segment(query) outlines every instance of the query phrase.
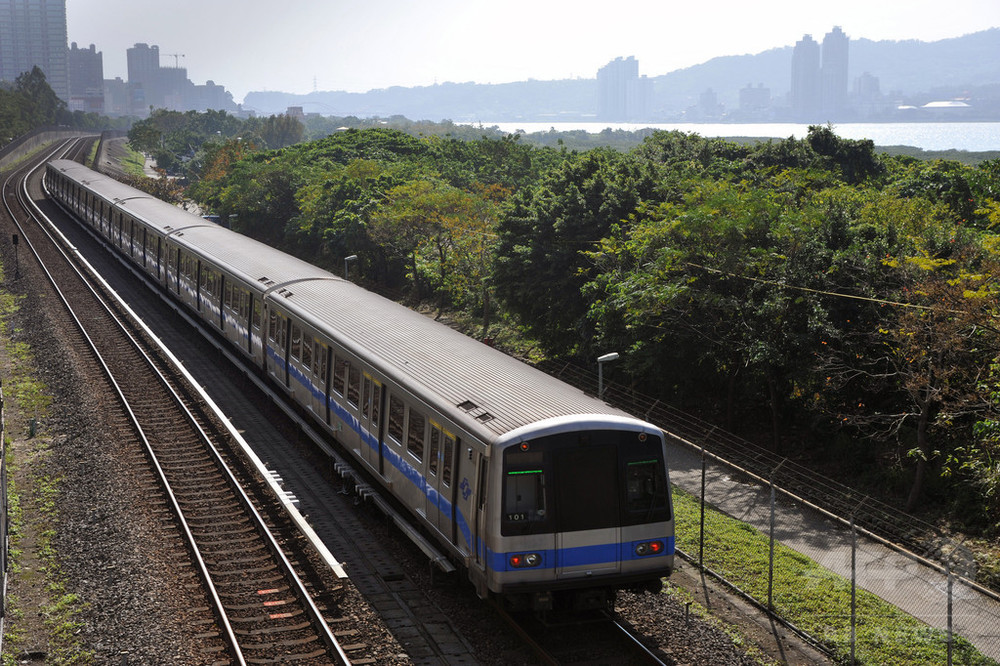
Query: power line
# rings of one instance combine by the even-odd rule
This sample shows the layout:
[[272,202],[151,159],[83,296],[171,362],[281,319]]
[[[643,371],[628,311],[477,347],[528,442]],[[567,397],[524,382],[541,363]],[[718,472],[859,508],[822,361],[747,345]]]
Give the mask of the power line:
[[[822,290],[753,277],[740,275],[690,262],[685,262],[685,265],[698,268],[713,273],[776,287],[827,296],[861,301],[884,305],[930,311],[935,310],[935,307],[884,299]],[[942,311],[954,314],[972,314],[967,311],[947,308]]]

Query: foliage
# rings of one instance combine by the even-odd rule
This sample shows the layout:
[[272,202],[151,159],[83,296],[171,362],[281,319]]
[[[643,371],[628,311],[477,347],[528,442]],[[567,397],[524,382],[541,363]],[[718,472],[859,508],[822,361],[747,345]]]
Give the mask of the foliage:
[[128,134],[129,142],[133,149],[149,154],[156,160],[158,166],[169,173],[197,178],[205,167],[205,162],[222,146],[235,141],[251,147],[278,149],[298,143],[304,135],[304,127],[297,119],[284,115],[242,120],[223,111],[185,112],[156,109],[148,118],[134,123]]
[[539,342],[546,354],[590,359],[609,350],[623,351],[621,364],[637,388],[790,454],[836,463],[841,471],[912,507],[952,507],[967,528],[995,534],[997,506],[1000,358],[994,278],[1000,241],[1000,160],[977,165],[879,154],[870,141],[842,140],[830,127],[812,126],[806,138],[744,143],[675,132],[651,132],[634,150],[538,148],[515,136],[477,135],[451,124],[410,123],[403,132],[371,121],[367,129],[335,129],[323,139],[274,150],[245,133],[204,143],[189,163],[190,195],[243,231],[339,273],[347,255],[360,256],[352,272],[377,288],[406,295],[438,310],[460,308],[467,319],[491,312]]

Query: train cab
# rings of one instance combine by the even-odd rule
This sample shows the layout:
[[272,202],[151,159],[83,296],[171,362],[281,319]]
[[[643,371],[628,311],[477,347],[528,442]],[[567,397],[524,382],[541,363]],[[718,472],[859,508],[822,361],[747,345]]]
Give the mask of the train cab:
[[[495,510],[491,551],[492,589],[501,591],[508,602],[537,610],[567,607],[577,610],[611,604],[615,588],[628,587],[630,581],[647,583],[656,576],[668,576],[672,570],[674,553],[673,522],[663,435],[642,422],[595,417],[592,422],[558,420],[517,434],[496,449],[500,452],[499,477],[493,492]],[[609,587],[601,587],[605,578]]]

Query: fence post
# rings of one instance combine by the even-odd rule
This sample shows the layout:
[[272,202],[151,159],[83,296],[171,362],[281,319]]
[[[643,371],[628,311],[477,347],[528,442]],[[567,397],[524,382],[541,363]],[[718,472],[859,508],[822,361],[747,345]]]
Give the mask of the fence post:
[[950,553],[946,563],[947,583],[947,665],[952,666],[953,662],[953,578],[951,566],[951,556]]
[[769,612],[773,612],[774,608],[773,603],[774,543],[776,493],[774,482],[774,478],[780,468],[787,459],[783,459],[772,472],[769,479],[770,491],[770,514],[769,537],[769,562],[768,585],[768,600],[767,604]]
[[705,447],[701,446],[701,493],[700,516],[699,547],[699,565],[702,571],[704,571],[704,561],[705,521],[706,485],[706,454]]
[[850,663],[853,665],[857,663],[856,658],[856,563],[857,535],[853,512],[850,518],[850,526],[852,538],[851,557],[851,619],[850,642]]

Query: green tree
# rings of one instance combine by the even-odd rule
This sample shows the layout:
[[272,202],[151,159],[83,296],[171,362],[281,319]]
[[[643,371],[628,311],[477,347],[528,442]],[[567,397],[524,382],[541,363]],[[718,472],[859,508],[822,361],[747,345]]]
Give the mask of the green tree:
[[562,350],[589,343],[592,335],[586,325],[586,305],[579,295],[592,267],[583,252],[593,249],[613,226],[626,221],[643,199],[655,197],[657,184],[655,171],[649,163],[611,151],[595,150],[574,159],[567,159],[546,178],[534,192],[517,194],[502,214],[498,227],[499,240],[495,268],[495,282],[498,297],[552,350]]
[[15,81],[14,91],[20,96],[21,104],[21,118],[30,128],[49,124],[56,124],[66,110],[66,104],[55,93],[48,84],[44,73],[38,66],[34,66],[30,72],[20,74]]

